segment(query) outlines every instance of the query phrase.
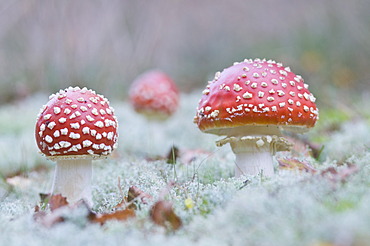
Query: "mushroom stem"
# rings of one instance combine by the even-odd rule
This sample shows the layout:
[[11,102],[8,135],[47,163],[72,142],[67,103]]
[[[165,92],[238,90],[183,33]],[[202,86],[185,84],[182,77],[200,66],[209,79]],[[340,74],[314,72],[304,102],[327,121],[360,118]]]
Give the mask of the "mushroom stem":
[[65,197],[70,204],[73,204],[77,202],[82,199],[90,206],[92,206],[91,186],[92,172],[92,159],[65,159],[63,160],[58,160],[56,165],[54,179],[53,181],[52,194],[60,194]]
[[236,157],[235,161],[236,163],[235,172],[235,176],[239,177],[242,175],[256,175],[262,173],[263,176],[270,177],[274,175],[273,160],[273,154],[270,147],[270,144],[263,144],[262,146],[258,146],[255,141],[237,141],[230,144]]
[[285,138],[275,135],[265,135],[261,136],[254,136],[234,137],[236,136],[227,137],[216,142],[216,145],[220,147],[230,142],[231,147],[233,151],[236,156],[236,161],[235,176],[238,177],[242,175],[256,175],[262,173],[265,177],[270,177],[274,175],[273,161],[273,157],[277,151],[286,151],[290,150],[291,145]]

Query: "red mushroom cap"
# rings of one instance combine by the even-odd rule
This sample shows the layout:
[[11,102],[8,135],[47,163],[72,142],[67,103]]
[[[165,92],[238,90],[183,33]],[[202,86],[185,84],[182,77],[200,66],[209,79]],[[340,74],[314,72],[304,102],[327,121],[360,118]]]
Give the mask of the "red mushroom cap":
[[214,80],[210,81],[207,86],[200,101],[194,121],[202,131],[223,135],[224,131],[222,129],[252,125],[256,126],[269,125],[274,125],[281,126],[285,129],[302,132],[315,125],[318,115],[318,110],[315,104],[315,98],[308,89],[308,85],[304,83],[302,77],[291,72],[290,68],[271,60],[268,61],[259,59],[253,60],[245,60],[230,67],[216,73]]
[[35,135],[37,144],[42,153],[50,159],[87,158],[100,158],[105,157],[111,153],[116,147],[117,137],[118,137],[117,130],[118,124],[112,107],[110,107],[107,99],[91,90],[85,88],[81,89],[77,87],[74,88],[70,87],[50,96],[50,100],[41,110],[36,123]]
[[145,114],[149,116],[159,116],[155,118],[166,118],[172,115],[176,110],[178,106],[179,102],[179,93],[177,88],[175,84],[172,79],[168,77],[165,73],[157,70],[152,70],[143,74],[136,79],[133,83],[130,89],[129,95],[130,101],[136,111],[139,113]]

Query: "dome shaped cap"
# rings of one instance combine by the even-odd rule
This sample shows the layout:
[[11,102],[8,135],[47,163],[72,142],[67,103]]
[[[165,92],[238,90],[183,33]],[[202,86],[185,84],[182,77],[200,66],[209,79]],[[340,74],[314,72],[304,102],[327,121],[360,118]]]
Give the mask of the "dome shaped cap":
[[302,77],[293,73],[289,67],[285,67],[281,64],[271,60],[260,59],[250,60],[251,59],[238,63],[234,63],[234,65],[225,69],[221,72],[217,72],[213,80],[209,81],[200,101],[194,121],[202,131],[219,135],[230,135],[230,129],[237,135],[235,128],[242,128],[246,126],[278,126],[287,130],[299,132],[304,132],[315,125],[318,118],[318,110],[315,103],[315,98],[309,90]]
[[104,96],[97,94],[93,91],[86,88],[81,89],[78,87],[70,87],[50,96],[47,104],[43,106],[37,118],[35,133],[36,141],[40,151],[50,159],[58,160],[61,159],[73,159],[78,158],[95,159],[104,158],[110,154],[117,146],[117,130],[118,124],[112,107],[110,107],[109,102]]
[[170,77],[164,73],[158,70],[151,70],[139,76],[133,83],[130,89],[129,95],[130,101],[136,112],[146,115],[150,118],[166,118],[170,116],[177,110],[179,102],[179,93],[176,85]]

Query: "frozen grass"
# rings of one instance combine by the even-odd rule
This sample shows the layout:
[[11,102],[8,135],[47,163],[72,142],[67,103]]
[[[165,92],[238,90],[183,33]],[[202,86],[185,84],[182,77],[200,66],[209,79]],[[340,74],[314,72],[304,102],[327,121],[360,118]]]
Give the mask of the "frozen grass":
[[[52,164],[38,154],[33,138],[33,130],[36,114],[47,96],[37,96],[19,104],[0,109],[1,125],[0,149],[1,153],[0,166],[0,222],[0,245],[179,245],[315,245],[327,243],[338,245],[368,245],[370,225],[370,180],[370,157],[369,146],[370,132],[365,120],[347,121],[324,142],[325,150],[320,162],[301,156],[318,170],[316,174],[295,171],[277,170],[277,175],[270,179],[255,177],[232,178],[234,157],[228,147],[216,148],[214,142],[217,137],[200,133],[192,123],[192,119],[199,93],[182,96],[181,109],[169,121],[162,123],[148,122],[142,117],[134,113],[126,102],[113,102],[120,125],[119,148],[112,159],[94,162],[93,196],[95,204],[94,210],[98,212],[109,212],[121,199],[120,188],[125,193],[132,184],[154,197],[148,204],[141,204],[135,219],[124,222],[111,221],[103,226],[89,223],[86,218],[87,210],[83,208],[76,210],[65,209],[62,213],[67,220],[48,229],[33,220],[33,210],[39,199],[39,193],[47,193],[51,187]],[[159,199],[172,200],[176,214],[183,220],[183,227],[175,232],[169,232],[151,222],[148,215],[151,205]],[[156,157],[166,155],[172,145],[176,145],[182,152],[193,157],[181,159],[174,166]],[[321,170],[331,167],[344,172],[348,169],[347,164],[356,165],[359,170],[341,181],[341,175],[320,175]],[[187,208],[184,201],[189,198],[194,202],[194,208]],[[321,115],[321,120],[325,122],[325,116]],[[29,110],[22,109],[29,104]],[[312,136],[316,134],[313,129]]]

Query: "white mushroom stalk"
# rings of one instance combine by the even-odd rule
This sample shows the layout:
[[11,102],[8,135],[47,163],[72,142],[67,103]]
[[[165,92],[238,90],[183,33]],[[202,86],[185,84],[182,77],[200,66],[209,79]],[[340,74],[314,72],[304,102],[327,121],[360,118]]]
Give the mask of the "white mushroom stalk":
[[272,177],[274,174],[274,162],[273,157],[277,151],[288,151],[291,145],[288,141],[281,137],[274,135],[268,135],[264,136],[256,136],[234,137],[228,137],[216,142],[217,146],[221,146],[229,142],[235,155],[235,177],[254,175],[258,174],[267,177]]
[[92,159],[65,159],[63,160],[58,160],[56,165],[53,183],[52,190],[51,194],[60,194],[67,198],[68,203],[73,204],[81,200],[83,200],[91,207],[93,203],[91,193],[92,166]]

